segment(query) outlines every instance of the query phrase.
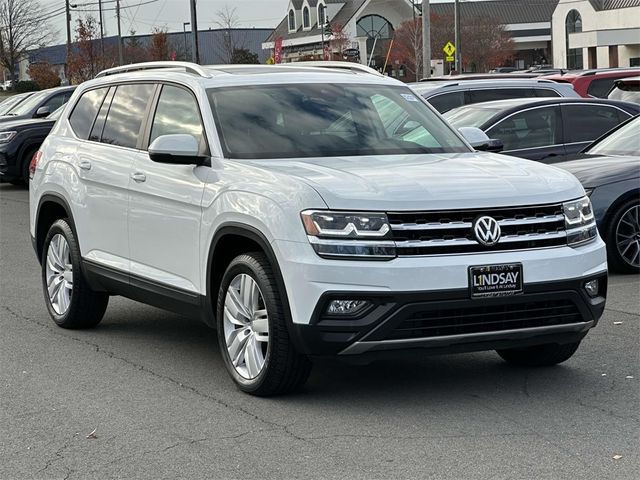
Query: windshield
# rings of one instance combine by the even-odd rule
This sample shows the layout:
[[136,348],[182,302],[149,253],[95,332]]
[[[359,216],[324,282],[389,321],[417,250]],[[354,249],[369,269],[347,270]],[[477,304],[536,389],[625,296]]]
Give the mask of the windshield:
[[455,128],[468,127],[479,127],[501,111],[499,109],[487,108],[479,108],[476,106],[466,106],[451,110],[443,114],[444,118]]
[[611,91],[608,96],[609,99],[625,101],[632,102],[640,104],[640,79],[631,81],[623,82],[618,82],[614,88]]
[[640,151],[640,137],[637,135],[640,128],[640,115],[636,117],[600,141],[585,152],[591,155],[604,155],[637,156]]
[[27,114],[38,105],[47,94],[46,92],[40,92],[30,96],[28,99],[22,102],[15,106],[6,113],[8,115],[12,115],[14,116]]
[[4,101],[0,106],[0,115],[4,115],[19,104],[27,99],[31,95],[25,94],[20,94],[12,97]]
[[287,84],[216,88],[207,90],[225,155],[229,158],[252,159],[407,154],[420,153],[450,153],[469,152],[468,148],[443,120],[406,87],[391,87],[380,85],[329,84]]

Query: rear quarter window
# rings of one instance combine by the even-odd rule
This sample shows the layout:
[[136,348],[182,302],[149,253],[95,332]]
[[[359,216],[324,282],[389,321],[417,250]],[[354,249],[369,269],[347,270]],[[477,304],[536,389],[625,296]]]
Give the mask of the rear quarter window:
[[439,113],[444,113],[455,108],[465,105],[464,91],[458,91],[442,94],[436,95],[426,99]]
[[105,96],[109,88],[105,87],[96,89],[90,90],[82,94],[75,106],[69,118],[69,121],[74,132],[79,138],[87,139],[95,118],[99,110]]

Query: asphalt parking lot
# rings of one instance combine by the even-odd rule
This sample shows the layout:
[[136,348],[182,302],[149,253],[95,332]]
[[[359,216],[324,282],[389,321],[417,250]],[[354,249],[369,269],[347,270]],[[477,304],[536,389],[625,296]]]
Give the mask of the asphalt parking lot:
[[631,276],[611,277],[608,306],[603,318],[573,358],[561,366],[548,369],[522,369],[506,366],[494,352],[437,357],[396,358],[363,367],[324,361],[317,365],[303,393],[265,400],[239,393],[225,371],[217,347],[215,332],[196,322],[121,298],[113,298],[101,326],[91,331],[67,331],[57,328],[49,318],[42,298],[39,268],[28,237],[28,195],[25,189],[1,184],[0,195],[0,479],[53,478],[293,478],[576,479],[640,479],[640,278]]

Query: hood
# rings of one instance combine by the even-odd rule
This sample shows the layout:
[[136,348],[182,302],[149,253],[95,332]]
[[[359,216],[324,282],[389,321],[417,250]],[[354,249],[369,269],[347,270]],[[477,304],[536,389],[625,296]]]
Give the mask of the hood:
[[584,195],[584,191],[575,177],[565,171],[539,163],[496,154],[472,152],[462,154],[400,155],[251,161],[258,167],[296,177],[309,185],[319,193],[330,208],[336,209],[393,211],[398,210],[451,209],[494,207],[562,202]]
[[606,156],[596,156],[584,155],[584,158],[555,164],[556,167],[561,168],[570,172],[578,178],[585,188],[592,188],[611,183],[640,177],[640,156],[614,156],[610,157]]
[[55,124],[55,120],[47,120],[46,118],[34,119],[29,118],[25,119],[14,119],[17,117],[0,117],[0,130],[9,130],[17,128],[42,127],[46,127],[47,126],[51,127]]

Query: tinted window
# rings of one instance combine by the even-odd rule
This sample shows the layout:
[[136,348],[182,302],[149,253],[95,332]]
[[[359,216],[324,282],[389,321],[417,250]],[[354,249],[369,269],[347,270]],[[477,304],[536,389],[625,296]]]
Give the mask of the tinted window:
[[499,139],[503,141],[505,151],[547,146],[554,145],[560,143],[556,137],[558,117],[557,107],[547,107],[545,108],[537,108],[523,111],[505,119],[497,124],[496,126],[487,131],[488,137]]
[[469,150],[450,127],[407,88],[381,85],[331,84],[287,84],[244,87],[215,88],[208,91],[225,155],[232,158],[279,158],[384,155],[411,153],[450,153],[465,152]]
[[445,94],[437,95],[433,97],[428,98],[427,100],[438,112],[443,113],[448,111],[454,108],[456,108],[465,104],[463,90],[458,92],[453,92]]
[[537,97],[533,88],[493,88],[492,89],[470,90],[470,103],[478,103],[498,100],[518,98],[528,98]]
[[42,107],[49,107],[49,111],[52,112],[56,110],[66,102],[71,94],[59,94],[53,96],[43,103]]
[[184,89],[173,86],[164,85],[157,106],[151,132],[150,143],[159,136],[171,134],[189,134],[195,137],[199,141],[201,140],[203,131],[197,102],[191,93]]
[[131,148],[136,148],[142,123],[147,105],[153,93],[154,88],[154,84],[139,84],[137,85],[120,85],[117,88],[108,113],[103,132],[101,142]]
[[593,97],[602,98],[607,98],[607,94],[611,89],[614,83],[615,79],[613,78],[594,79],[589,85],[587,90],[587,94]]
[[[565,120],[565,143],[582,142],[592,141],[596,139],[619,124],[621,120],[619,115],[620,111],[615,108],[603,105],[563,105],[563,113]],[[624,117],[629,119],[629,114]]]
[[101,88],[88,91],[82,94],[73,111],[69,119],[72,129],[79,138],[87,139],[93,122],[103,100],[108,88]]
[[560,93],[555,90],[547,88],[536,88],[534,90],[537,97],[561,97]]
[[594,146],[589,149],[588,153],[596,155],[614,155],[635,156],[640,149],[640,139],[637,133],[640,128],[640,116],[636,118],[601,140]]
[[100,109],[97,117],[94,123],[93,127],[89,136],[89,141],[95,141],[100,142],[107,114],[116,89],[116,87],[111,87],[104,100]]

